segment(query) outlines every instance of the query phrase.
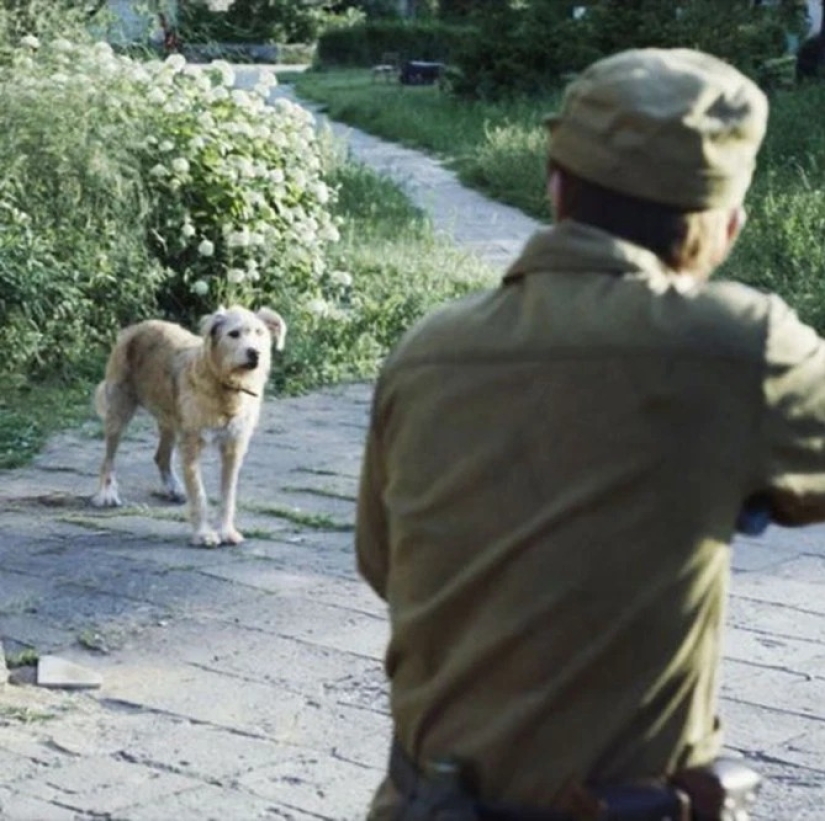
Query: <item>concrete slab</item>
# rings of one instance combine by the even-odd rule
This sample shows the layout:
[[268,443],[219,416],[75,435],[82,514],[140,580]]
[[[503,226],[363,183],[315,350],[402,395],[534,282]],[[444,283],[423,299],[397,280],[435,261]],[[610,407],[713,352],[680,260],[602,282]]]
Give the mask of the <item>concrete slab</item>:
[[103,681],[102,676],[86,667],[77,664],[55,655],[45,655],[38,658],[36,684],[41,687],[71,690],[88,689],[96,689],[100,687]]

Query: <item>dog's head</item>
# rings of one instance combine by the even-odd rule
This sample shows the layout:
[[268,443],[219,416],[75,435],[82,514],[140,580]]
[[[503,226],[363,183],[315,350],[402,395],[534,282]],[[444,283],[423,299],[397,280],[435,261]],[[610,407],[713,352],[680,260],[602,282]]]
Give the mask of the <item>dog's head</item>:
[[272,309],[262,308],[256,314],[238,305],[228,308],[220,308],[214,313],[204,318],[201,323],[201,329],[212,364],[219,373],[226,376],[245,377],[259,381],[265,380],[269,373],[271,358],[271,348],[274,343],[277,350],[282,350],[285,342],[286,324],[282,317]]

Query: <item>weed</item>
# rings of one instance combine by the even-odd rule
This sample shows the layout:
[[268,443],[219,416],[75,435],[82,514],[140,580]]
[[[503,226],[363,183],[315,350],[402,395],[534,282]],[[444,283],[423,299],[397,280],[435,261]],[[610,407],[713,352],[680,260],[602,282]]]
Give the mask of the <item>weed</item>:
[[13,723],[31,724],[37,722],[44,722],[55,718],[56,714],[25,707],[19,707],[11,705],[0,705],[0,725],[8,726]]
[[30,647],[17,653],[6,655],[6,664],[9,669],[14,669],[27,666],[33,666],[37,664],[39,660],[39,653]]
[[353,502],[356,501],[356,497],[352,495],[329,489],[323,488],[319,488],[308,486],[285,486],[281,489],[286,492],[297,493],[303,493],[321,497],[341,500]]
[[244,506],[250,511],[283,519],[299,526],[320,530],[344,532],[354,530],[354,526],[350,523],[337,520],[327,514],[309,513],[296,508],[290,508],[272,505],[257,504]]
[[78,644],[86,649],[101,653],[105,653],[109,652],[109,648],[106,638],[100,633],[92,629],[84,629],[77,637]]

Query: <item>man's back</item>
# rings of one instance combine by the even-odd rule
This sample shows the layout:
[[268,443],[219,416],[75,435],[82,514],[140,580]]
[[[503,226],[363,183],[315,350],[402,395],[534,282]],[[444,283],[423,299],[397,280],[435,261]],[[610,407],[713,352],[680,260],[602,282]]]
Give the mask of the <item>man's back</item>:
[[[715,756],[720,742],[714,715],[719,632],[727,585],[730,541],[739,508],[758,472],[769,299],[734,285],[703,285],[664,273],[653,255],[573,222],[534,238],[499,290],[447,307],[412,332],[385,369],[375,400],[377,459],[388,477],[382,494],[391,561],[385,578],[371,578],[390,603],[393,636],[387,655],[394,719],[402,746],[419,757],[452,754],[474,761],[482,797],[542,807],[568,778],[610,780],[654,775]],[[366,533],[358,540],[362,569],[370,580],[371,542]]]

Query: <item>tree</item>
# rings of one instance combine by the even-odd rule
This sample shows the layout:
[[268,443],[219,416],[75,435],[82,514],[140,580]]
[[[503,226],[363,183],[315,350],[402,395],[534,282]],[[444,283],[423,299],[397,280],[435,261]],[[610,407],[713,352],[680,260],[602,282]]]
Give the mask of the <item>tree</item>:
[[[179,19],[187,41],[210,40],[236,42],[260,42],[303,43],[315,41],[319,32],[324,16],[325,0],[232,0],[227,5],[227,0],[181,0],[179,7]],[[220,6],[223,10],[213,10],[210,6]]]
[[517,0],[438,0],[439,18],[454,21],[466,20],[476,16],[480,18],[487,15],[506,11],[522,4]]

